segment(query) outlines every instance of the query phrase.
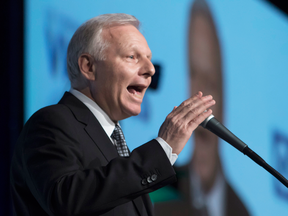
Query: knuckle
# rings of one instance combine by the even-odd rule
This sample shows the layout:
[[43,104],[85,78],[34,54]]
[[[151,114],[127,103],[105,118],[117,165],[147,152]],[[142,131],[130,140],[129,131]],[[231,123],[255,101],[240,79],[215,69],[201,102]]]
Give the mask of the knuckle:
[[197,124],[197,119],[199,118],[195,118],[191,120],[192,125],[193,124]]
[[182,123],[180,121],[176,121],[174,124],[177,128],[181,128],[182,127]]
[[209,104],[210,102],[210,100],[203,100],[204,104]]
[[174,117],[175,119],[175,113],[170,113],[166,116],[166,120],[170,122]]
[[180,133],[183,134],[185,134],[187,131],[187,126],[185,125],[181,125],[180,129]]
[[183,106],[181,107],[186,106],[189,104],[188,101],[183,101],[185,102],[182,102],[180,106]]
[[172,117],[172,114],[171,113],[167,115],[166,118],[167,121],[170,121]]
[[194,103],[190,103],[186,105],[188,109],[189,108],[192,108],[193,104]]
[[174,125],[176,125],[178,121],[177,121],[176,117],[174,117],[170,119],[170,122]]
[[[202,119],[198,118],[195,118],[194,121],[194,123],[199,125],[202,121]],[[203,120],[203,121],[204,121],[205,120]]]
[[192,115],[195,115],[196,114],[196,110],[194,109],[192,109],[188,112]]
[[201,97],[200,100],[203,101],[207,101],[208,98],[206,97]]
[[182,125],[181,120],[180,120],[174,116],[174,118],[173,116],[170,120],[171,125],[172,125],[177,128],[178,128]]

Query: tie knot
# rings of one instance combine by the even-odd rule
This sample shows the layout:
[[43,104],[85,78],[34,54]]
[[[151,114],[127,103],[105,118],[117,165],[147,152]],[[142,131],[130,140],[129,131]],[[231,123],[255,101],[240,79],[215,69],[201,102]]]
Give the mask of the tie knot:
[[115,145],[119,155],[123,157],[128,157],[129,155],[128,147],[127,147],[123,132],[119,125],[115,125],[115,128],[111,136],[111,138],[115,140]]
[[122,130],[119,125],[115,125],[115,128],[111,136],[111,137],[117,141],[117,142],[122,140],[123,142],[123,139],[125,143],[125,140],[124,135],[122,131]]

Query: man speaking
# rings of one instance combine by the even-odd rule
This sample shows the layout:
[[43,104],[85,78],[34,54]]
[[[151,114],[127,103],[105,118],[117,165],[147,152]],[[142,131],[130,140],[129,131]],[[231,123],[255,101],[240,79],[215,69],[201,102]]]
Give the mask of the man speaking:
[[15,211],[17,216],[22,215],[29,216],[62,215],[130,215],[154,215],[148,193],[175,181],[175,174],[172,166],[193,132],[203,120],[213,112],[208,108],[216,103],[211,96],[203,96],[201,92],[185,101],[177,107],[167,116],[158,133],[158,137],[146,143],[130,152],[127,146],[120,126],[117,121],[140,114],[141,104],[155,70],[151,62],[152,54],[144,37],[138,30],[139,22],[134,16],[123,14],[106,14],[91,19],[80,26],[74,34],[69,44],[67,54],[67,65],[71,86],[70,92],[66,92],[58,104],[44,108],[35,113],[26,123],[17,143],[12,161],[11,174],[11,188]]

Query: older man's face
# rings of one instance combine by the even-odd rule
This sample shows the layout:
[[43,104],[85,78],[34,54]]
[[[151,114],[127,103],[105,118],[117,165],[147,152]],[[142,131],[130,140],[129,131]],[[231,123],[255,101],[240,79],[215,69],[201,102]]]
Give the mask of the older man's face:
[[96,77],[94,82],[92,85],[92,95],[97,104],[104,110],[113,121],[118,121],[122,119],[140,114],[141,108],[141,104],[146,91],[151,82],[151,76],[153,76],[155,72],[154,66],[151,62],[152,55],[148,45],[143,35],[132,25],[124,25],[122,26],[115,26],[103,30],[102,35],[104,39],[109,42],[109,46],[105,51],[105,60],[96,62]]

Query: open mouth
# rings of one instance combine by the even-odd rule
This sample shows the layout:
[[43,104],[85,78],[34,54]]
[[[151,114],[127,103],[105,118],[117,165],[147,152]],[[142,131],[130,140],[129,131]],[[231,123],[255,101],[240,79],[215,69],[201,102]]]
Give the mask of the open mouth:
[[139,97],[140,96],[142,96],[142,93],[146,87],[144,86],[130,85],[132,86],[128,86],[127,89],[129,93]]

